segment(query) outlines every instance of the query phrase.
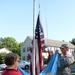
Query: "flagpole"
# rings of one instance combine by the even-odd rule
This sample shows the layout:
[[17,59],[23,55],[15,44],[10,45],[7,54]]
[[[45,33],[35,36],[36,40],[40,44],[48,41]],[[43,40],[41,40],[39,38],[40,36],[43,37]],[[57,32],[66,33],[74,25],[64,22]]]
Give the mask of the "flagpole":
[[32,55],[33,53],[32,62],[32,71],[33,75],[35,75],[35,31],[36,19],[36,13],[35,15],[36,11],[35,13],[36,8],[35,3],[36,5],[36,1],[34,0],[33,1],[33,51]]

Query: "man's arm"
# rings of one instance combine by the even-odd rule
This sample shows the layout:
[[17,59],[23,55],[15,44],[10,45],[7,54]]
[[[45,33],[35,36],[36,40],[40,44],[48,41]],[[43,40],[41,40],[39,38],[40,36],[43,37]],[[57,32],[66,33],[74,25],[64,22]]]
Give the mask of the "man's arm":
[[64,61],[64,67],[70,66],[74,61],[74,57],[71,55],[69,56],[65,56]]

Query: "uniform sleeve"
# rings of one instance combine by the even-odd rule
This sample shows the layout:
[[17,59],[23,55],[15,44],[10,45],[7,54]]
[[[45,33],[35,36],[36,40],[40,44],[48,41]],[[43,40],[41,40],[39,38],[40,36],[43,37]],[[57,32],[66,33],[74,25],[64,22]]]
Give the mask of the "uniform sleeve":
[[64,59],[64,67],[66,67],[70,65],[74,62],[74,58],[71,54],[70,56],[65,56]]

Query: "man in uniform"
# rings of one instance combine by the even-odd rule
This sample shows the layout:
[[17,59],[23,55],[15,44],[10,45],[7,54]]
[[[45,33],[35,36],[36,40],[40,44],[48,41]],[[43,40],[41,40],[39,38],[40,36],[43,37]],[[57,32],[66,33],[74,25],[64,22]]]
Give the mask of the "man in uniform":
[[62,44],[60,48],[60,50],[58,50],[59,57],[58,58],[58,62],[57,75],[70,75],[71,71],[70,69],[70,65],[73,63],[74,59],[74,58],[69,52],[69,48],[67,44]]

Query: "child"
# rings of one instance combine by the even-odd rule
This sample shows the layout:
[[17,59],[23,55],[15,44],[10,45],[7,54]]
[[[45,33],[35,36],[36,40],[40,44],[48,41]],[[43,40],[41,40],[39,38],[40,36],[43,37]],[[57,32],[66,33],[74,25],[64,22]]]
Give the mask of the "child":
[[6,55],[4,59],[4,61],[7,66],[5,70],[3,71],[2,75],[21,75],[21,73],[17,70],[18,64],[18,55],[14,53],[10,53],[6,54]]

